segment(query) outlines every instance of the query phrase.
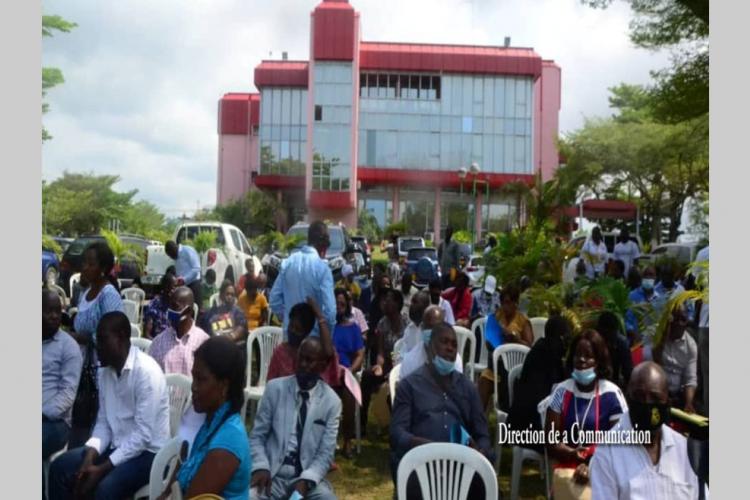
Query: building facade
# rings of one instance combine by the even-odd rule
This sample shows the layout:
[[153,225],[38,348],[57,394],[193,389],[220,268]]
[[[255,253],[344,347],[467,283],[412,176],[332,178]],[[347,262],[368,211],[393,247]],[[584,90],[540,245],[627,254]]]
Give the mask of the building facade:
[[346,0],[324,0],[311,12],[309,61],[265,60],[255,68],[254,81],[259,93],[228,93],[219,102],[218,204],[243,195],[252,185],[273,194],[291,210],[276,222],[283,227],[299,219],[327,219],[356,228],[359,212],[370,211],[381,225],[403,220],[416,235],[432,231],[437,242],[446,225],[474,231],[478,240],[483,232],[506,230],[518,210],[516,200],[501,188],[514,181],[532,183],[537,171],[549,180],[558,164],[556,145],[560,104],[561,68],[527,48],[373,42],[361,41],[359,13]]

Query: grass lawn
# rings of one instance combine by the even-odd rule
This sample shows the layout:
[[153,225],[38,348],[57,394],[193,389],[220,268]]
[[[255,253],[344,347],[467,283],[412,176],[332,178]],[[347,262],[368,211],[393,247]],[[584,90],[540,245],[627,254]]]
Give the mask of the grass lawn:
[[[387,429],[383,429],[379,435],[378,428],[373,424],[369,424],[368,435],[372,440],[363,439],[361,453],[350,461],[337,453],[335,461],[339,469],[329,473],[327,479],[332,483],[336,496],[343,500],[390,500],[394,491],[390,473],[389,458],[389,447]],[[523,467],[520,488],[520,497],[528,499],[543,499],[545,483],[535,466],[530,463],[528,467]],[[498,481],[502,498],[510,498],[510,476],[512,461],[511,449],[505,446],[502,451],[501,472]],[[490,415],[491,438],[495,440],[496,428],[494,415]],[[374,423],[374,417],[369,420]]]

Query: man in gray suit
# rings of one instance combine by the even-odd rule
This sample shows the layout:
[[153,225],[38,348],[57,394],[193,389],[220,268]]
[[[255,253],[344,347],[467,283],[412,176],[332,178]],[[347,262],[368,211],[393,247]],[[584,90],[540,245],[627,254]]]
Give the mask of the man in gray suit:
[[318,337],[307,337],[299,348],[296,375],[270,380],[265,388],[250,438],[252,461],[251,498],[268,499],[288,499],[296,492],[306,499],[323,500],[336,499],[330,484],[325,478],[334,457],[341,410],[341,401],[334,391],[319,378],[328,363]]

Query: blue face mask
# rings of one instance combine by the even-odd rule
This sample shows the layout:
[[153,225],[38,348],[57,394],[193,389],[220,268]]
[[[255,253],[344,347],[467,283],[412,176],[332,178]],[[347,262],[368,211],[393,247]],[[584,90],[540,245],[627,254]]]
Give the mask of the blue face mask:
[[590,384],[594,381],[596,377],[596,373],[593,367],[583,370],[574,369],[572,375],[573,380],[581,385],[586,386]]
[[423,329],[422,332],[422,339],[426,347],[429,343],[431,339],[431,335],[432,333],[431,329]]
[[655,279],[645,278],[642,281],[642,288],[645,290],[651,290],[653,289],[655,284]]
[[182,312],[173,310],[170,307],[167,311],[167,319],[169,323],[173,328],[174,330],[178,330],[180,323],[185,319],[187,319],[187,315]]
[[433,358],[432,362],[438,373],[443,376],[449,375],[455,368],[455,363],[447,360],[437,355]]

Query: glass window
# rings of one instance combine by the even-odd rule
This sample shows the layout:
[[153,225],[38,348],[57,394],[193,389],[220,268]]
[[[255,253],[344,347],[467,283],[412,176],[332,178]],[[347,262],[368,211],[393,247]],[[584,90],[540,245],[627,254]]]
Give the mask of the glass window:
[[231,228],[230,232],[231,238],[233,243],[236,250],[242,250],[242,245],[240,236],[237,230]]
[[441,97],[441,78],[438,76],[433,76],[432,79],[432,88],[434,91],[435,99],[440,99]]
[[272,123],[277,124],[281,123],[281,89],[272,89],[271,93],[272,95]]
[[315,110],[314,108],[315,114],[315,121],[318,122],[322,121],[322,106],[320,105],[315,105]]
[[398,75],[388,75],[388,86],[386,94],[386,97],[391,98],[395,98],[397,94],[396,95],[398,84]]
[[378,77],[378,98],[387,98],[388,79],[388,75],[384,74],[380,74]]

